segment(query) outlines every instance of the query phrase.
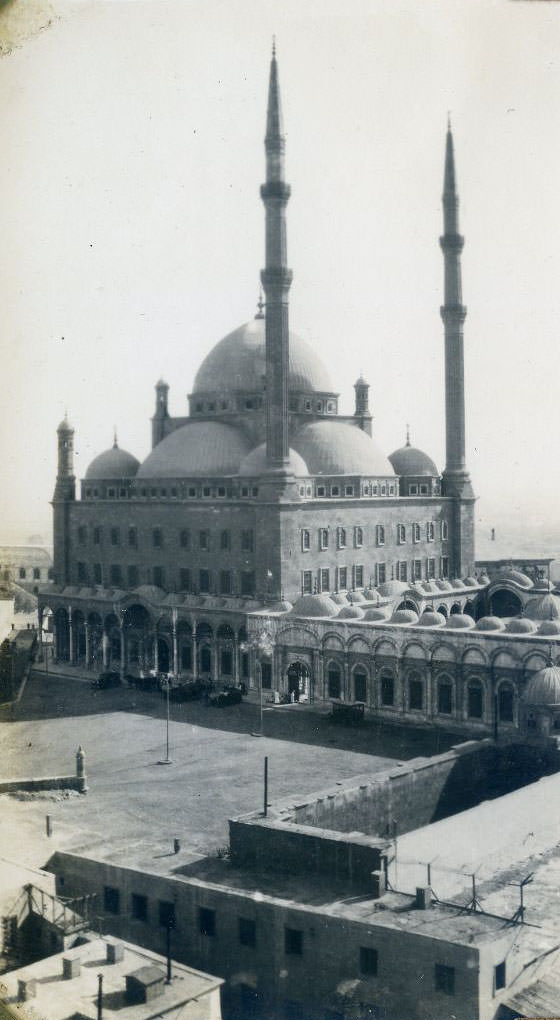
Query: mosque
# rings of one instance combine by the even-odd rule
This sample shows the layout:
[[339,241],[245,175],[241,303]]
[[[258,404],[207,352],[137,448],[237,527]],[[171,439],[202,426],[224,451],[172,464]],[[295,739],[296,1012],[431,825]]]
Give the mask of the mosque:
[[409,441],[387,457],[373,438],[368,383],[362,376],[356,380],[354,414],[339,414],[338,395],[318,354],[289,327],[289,294],[293,276],[287,261],[286,213],[291,189],[284,176],[285,144],[275,52],[270,69],[265,145],[266,179],[260,190],[265,209],[266,257],[261,279],[265,298],[254,317],[219,341],[199,367],[183,418],[169,415],[167,382],[156,383],[151,450],[141,463],[115,443],[91,462],[77,492],[73,464],[74,431],[66,418],[58,427],[58,471],[54,496],[54,585],[39,595],[39,614],[55,632],[56,657],[94,669],[118,668],[123,676],[149,669],[173,673],[179,680],[206,678],[216,683],[235,682],[304,700],[358,701],[385,718],[461,727],[474,732],[519,726],[522,695],[531,676],[555,660],[560,633],[560,602],[548,580],[505,567],[490,577],[475,570],[474,495],[465,460],[465,420],[461,254],[453,138],[448,124],[444,167],[443,224],[444,297],[441,312],[444,336],[446,467],[441,474],[431,457]]

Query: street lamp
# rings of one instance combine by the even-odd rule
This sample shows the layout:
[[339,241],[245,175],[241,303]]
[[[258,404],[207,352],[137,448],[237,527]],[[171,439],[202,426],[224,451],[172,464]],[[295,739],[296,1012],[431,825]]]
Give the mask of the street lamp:
[[164,765],[169,765],[173,763],[169,757],[169,700],[170,682],[168,678],[167,678],[161,682],[161,687],[166,691],[166,755],[165,759],[160,759],[157,764]]
[[[246,651],[253,650],[261,656],[268,658],[272,657],[274,646],[273,637],[271,633],[265,629],[258,634],[242,643],[240,647],[242,651]],[[260,664],[259,693],[259,733],[253,733],[253,736],[263,736],[263,689],[262,664]]]

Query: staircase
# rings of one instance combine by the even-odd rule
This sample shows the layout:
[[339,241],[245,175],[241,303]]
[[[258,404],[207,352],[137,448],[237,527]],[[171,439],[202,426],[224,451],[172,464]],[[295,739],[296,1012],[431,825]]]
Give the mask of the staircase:
[[1,944],[0,948],[1,958],[0,969],[7,970],[27,962],[29,957],[38,958],[34,948],[35,938],[27,939],[25,928],[31,929],[36,933],[42,922],[48,925],[51,932],[55,930],[62,939],[86,930],[91,927],[92,909],[96,899],[95,895],[70,898],[57,897],[31,884],[23,887],[9,910],[1,919]]

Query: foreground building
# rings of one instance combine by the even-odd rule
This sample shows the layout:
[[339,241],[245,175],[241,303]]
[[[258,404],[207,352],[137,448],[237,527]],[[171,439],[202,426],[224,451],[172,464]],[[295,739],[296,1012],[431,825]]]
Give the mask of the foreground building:
[[[266,181],[260,190],[266,213],[266,264],[261,276],[266,299],[254,319],[230,333],[214,347],[197,371],[186,417],[169,416],[167,383],[157,382],[151,451],[141,464],[117,444],[91,461],[77,495],[73,464],[74,431],[65,418],[58,428],[58,473],[54,497],[54,587],[39,596],[41,623],[47,614],[59,660],[134,674],[151,668],[185,678],[238,681],[297,698],[359,700],[382,714],[489,728],[498,720],[515,726],[517,694],[529,674],[546,663],[546,642],[559,636],[558,628],[541,629],[548,617],[507,628],[493,617],[518,617],[531,596],[543,596],[542,578],[506,570],[496,578],[475,574],[474,496],[466,464],[461,255],[453,138],[447,127],[443,201],[444,303],[441,310],[445,334],[446,468],[441,474],[431,458],[409,441],[387,458],[373,439],[368,382],[361,376],[355,384],[355,414],[338,414],[338,396],[317,354],[289,328],[289,293],[293,275],[287,264],[286,211],[291,189],[284,179],[284,141],[276,56],[270,70],[266,138]],[[470,697],[471,673],[483,685]],[[504,669],[510,686],[501,693]]]

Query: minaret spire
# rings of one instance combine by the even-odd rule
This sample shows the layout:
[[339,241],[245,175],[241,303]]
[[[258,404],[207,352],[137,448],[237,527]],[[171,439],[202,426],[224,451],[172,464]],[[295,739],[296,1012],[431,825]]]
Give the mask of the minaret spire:
[[291,189],[284,179],[284,159],[285,147],[275,44],[273,43],[268,92],[267,122],[265,142],[266,162],[266,182],[260,189],[266,212],[266,262],[261,278],[266,300],[265,313],[266,361],[266,392],[267,414],[266,444],[268,470],[284,472],[289,457],[288,414],[289,330],[288,311],[288,296],[293,274],[287,266],[286,209]]

